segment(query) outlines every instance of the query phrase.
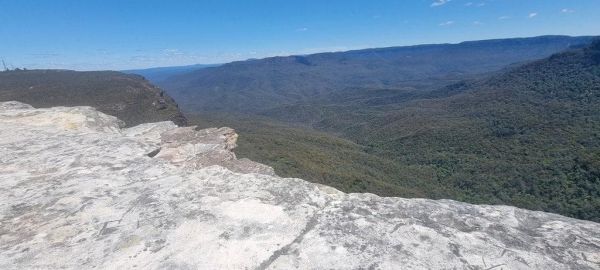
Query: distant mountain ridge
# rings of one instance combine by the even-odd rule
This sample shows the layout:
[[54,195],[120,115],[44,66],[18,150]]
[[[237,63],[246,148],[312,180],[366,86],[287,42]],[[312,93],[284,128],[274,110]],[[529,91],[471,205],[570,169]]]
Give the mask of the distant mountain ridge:
[[497,71],[511,64],[544,58],[573,46],[589,44],[594,37],[542,36],[543,37],[473,41],[456,44],[442,44],[370,49],[299,56],[277,57],[235,62],[171,77],[157,84],[176,98],[185,111],[230,111],[255,113],[283,105],[312,101],[317,97],[350,87],[377,88],[398,88],[412,90],[432,89],[484,73]]
[[0,72],[0,101],[21,101],[42,108],[58,106],[92,106],[107,114],[115,116],[124,121],[128,127],[143,123],[171,120],[178,125],[187,126],[187,120],[180,111],[174,100],[167,94],[140,76],[112,71],[100,71],[82,72],[66,70],[16,70]]
[[197,70],[209,67],[215,67],[221,64],[197,64],[193,65],[179,66],[159,67],[143,69],[138,69],[124,70],[120,72],[131,74],[135,74],[140,75],[144,77],[148,80],[154,83],[163,81],[170,77],[177,75],[180,75]]

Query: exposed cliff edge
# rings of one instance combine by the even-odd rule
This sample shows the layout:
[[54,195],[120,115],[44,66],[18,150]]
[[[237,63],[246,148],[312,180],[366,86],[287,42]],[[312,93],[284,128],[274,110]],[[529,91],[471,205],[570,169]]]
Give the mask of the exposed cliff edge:
[[344,194],[334,189],[300,180],[276,177],[269,167],[247,160],[237,160],[232,152],[237,135],[229,128],[198,130],[190,127],[180,128],[169,122],[146,124],[124,129],[119,128],[119,120],[89,107],[59,107],[39,109],[17,102],[0,102],[0,269],[39,268],[110,269],[361,269],[600,269],[600,224],[505,206],[472,205],[448,200],[385,198],[367,194]]
[[82,71],[60,70],[12,70],[0,72],[0,101],[7,101],[16,100],[30,104],[38,108],[47,108],[57,106],[91,106],[102,112],[119,118],[127,126],[131,127],[139,124],[163,121],[171,121],[180,126],[187,126],[187,120],[180,110],[177,103],[167,94],[146,80],[141,76],[112,71]]

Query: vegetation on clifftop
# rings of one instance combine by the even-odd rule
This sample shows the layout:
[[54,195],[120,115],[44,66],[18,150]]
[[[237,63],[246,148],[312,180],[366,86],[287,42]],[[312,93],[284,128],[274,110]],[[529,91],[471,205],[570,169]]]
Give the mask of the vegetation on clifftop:
[[107,114],[115,116],[124,121],[128,126],[132,126],[143,123],[171,120],[179,125],[186,125],[186,119],[180,111],[177,104],[167,94],[140,76],[111,71],[80,72],[65,70],[12,70],[0,72],[0,101],[9,101],[13,100],[23,102],[39,108],[58,106],[92,106]]

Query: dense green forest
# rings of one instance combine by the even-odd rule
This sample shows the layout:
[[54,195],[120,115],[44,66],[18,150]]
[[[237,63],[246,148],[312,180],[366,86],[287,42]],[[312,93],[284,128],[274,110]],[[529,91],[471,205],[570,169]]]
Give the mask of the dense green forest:
[[[326,184],[348,192],[370,192],[385,196],[426,197],[429,193],[422,192],[425,184],[421,180],[422,176],[418,175],[420,169],[396,163],[392,160],[369,153],[368,148],[350,140],[338,137],[327,133],[305,128],[292,126],[269,119],[263,117],[233,114],[201,114],[188,116],[191,124],[197,125],[201,128],[220,126],[234,127],[239,135],[238,146],[234,150],[238,157],[245,157],[272,166],[280,176],[303,178],[315,182]],[[392,182],[390,176],[396,176],[402,182]],[[438,186],[429,186],[432,191]]]
[[205,126],[224,125],[236,128],[240,134],[238,154],[273,166],[279,175],[298,177],[330,185],[349,192],[370,192],[387,196],[446,198],[475,203],[507,204],[530,209],[547,211],[600,222],[600,42],[589,47],[569,50],[545,59],[510,68],[496,74],[488,75],[429,91],[415,91],[411,89],[347,89],[345,93],[332,92],[313,100],[263,112],[261,116],[204,112],[191,121]]

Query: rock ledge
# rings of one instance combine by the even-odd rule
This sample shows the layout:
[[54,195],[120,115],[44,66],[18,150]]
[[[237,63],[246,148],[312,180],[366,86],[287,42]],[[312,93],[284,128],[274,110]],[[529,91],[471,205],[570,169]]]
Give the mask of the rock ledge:
[[232,152],[237,136],[230,128],[198,130],[190,127],[180,128],[168,121],[121,129],[119,120],[88,107],[59,107],[39,110],[18,102],[0,102],[0,269],[91,269],[442,269],[600,269],[600,224],[505,206],[474,205],[447,200],[384,198],[369,194],[345,194],[332,188],[300,180],[277,177],[269,167],[247,160],[238,160]]

